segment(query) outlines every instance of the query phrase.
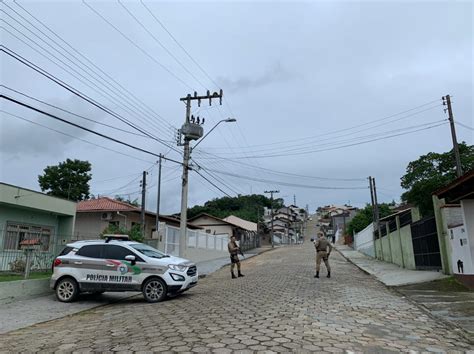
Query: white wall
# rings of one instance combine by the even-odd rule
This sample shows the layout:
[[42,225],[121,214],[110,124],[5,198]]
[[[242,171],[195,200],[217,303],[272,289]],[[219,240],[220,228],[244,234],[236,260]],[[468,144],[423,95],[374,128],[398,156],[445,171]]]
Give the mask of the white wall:
[[374,226],[372,222],[371,224],[361,231],[354,236],[354,248],[358,251],[367,255],[371,257],[375,257],[374,245],[373,238]]
[[468,241],[470,245],[470,249],[471,257],[474,261],[474,199],[467,199],[461,201],[461,205],[463,210],[463,217],[464,225],[466,229],[468,236]]
[[465,225],[461,225],[450,229],[448,229],[449,240],[451,248],[451,267],[453,274],[461,274],[458,270],[457,262],[460,260],[463,262],[463,266],[464,274],[474,274],[474,270],[473,257],[471,256],[471,252],[473,241],[469,237]]

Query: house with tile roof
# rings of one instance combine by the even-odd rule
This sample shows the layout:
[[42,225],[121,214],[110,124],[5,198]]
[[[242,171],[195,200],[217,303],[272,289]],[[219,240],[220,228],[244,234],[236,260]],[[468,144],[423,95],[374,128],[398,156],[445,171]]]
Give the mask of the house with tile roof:
[[[136,224],[140,224],[141,208],[133,205],[107,197],[99,197],[101,198],[92,199],[78,202],[74,235],[74,240],[95,239],[100,238],[100,234],[109,226],[113,225],[119,227],[130,229]],[[156,230],[156,212],[145,211],[145,240],[150,240],[157,239]],[[180,219],[171,216],[159,215],[160,223],[175,227],[179,227]],[[196,226],[188,223],[188,228],[193,229],[200,229]]]

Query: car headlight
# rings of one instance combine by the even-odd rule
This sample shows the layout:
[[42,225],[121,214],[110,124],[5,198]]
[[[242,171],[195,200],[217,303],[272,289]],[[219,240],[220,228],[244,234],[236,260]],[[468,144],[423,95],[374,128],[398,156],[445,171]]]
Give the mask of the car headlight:
[[173,270],[184,272],[185,271],[187,267],[183,265],[179,265],[172,264],[168,265],[168,269],[169,268]]

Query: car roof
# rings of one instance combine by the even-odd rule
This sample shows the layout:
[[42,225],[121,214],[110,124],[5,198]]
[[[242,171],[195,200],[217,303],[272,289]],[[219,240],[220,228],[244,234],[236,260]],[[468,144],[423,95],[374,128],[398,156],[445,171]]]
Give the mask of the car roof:
[[82,247],[86,245],[100,245],[113,244],[118,245],[116,244],[123,245],[129,245],[140,244],[139,242],[133,241],[132,241],[110,240],[109,242],[105,242],[105,240],[101,239],[97,239],[93,240],[81,240],[66,244],[70,247],[78,248]]

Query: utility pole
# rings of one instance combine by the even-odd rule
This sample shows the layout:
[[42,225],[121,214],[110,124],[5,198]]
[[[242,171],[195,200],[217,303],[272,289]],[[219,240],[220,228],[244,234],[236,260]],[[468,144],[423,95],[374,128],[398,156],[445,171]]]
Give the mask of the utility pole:
[[376,224],[380,242],[381,258],[383,260],[384,260],[383,251],[383,247],[381,231],[380,222],[380,216],[378,203],[377,196],[375,178],[372,178],[373,191],[375,207]]
[[[371,197],[372,215],[372,217],[374,228],[375,229],[376,219],[375,206],[373,188],[372,177],[370,176],[368,177],[369,183]],[[374,230],[372,234],[373,237],[374,251],[375,258],[377,258],[376,244],[375,241],[376,241],[375,236],[375,232],[376,231]]]
[[294,200],[294,204],[296,207],[296,196],[295,193],[293,197],[295,198],[293,198]]
[[[188,188],[188,182],[189,162],[191,150],[190,145],[190,140],[197,140],[203,136],[203,129],[204,117],[201,122],[199,117],[191,116],[191,102],[197,99],[199,108],[202,99],[209,99],[209,105],[212,105],[212,98],[218,98],[221,105],[222,103],[223,91],[211,93],[208,89],[206,96],[198,96],[196,91],[192,97],[189,93],[186,97],[179,99],[186,104],[186,113],[185,122],[179,131],[178,145],[184,147],[183,158],[182,188],[181,201],[180,228],[179,253],[179,257],[185,257],[187,246],[187,239],[186,235],[187,229],[187,210]],[[180,142],[182,137],[185,142]]]
[[156,230],[156,234],[158,241],[157,241],[159,244],[159,220],[160,206],[161,186],[161,180],[162,160],[162,154],[159,154],[158,169],[158,181],[157,196],[157,200],[156,219],[156,224],[155,228]]
[[279,190],[273,190],[269,191],[265,191],[263,192],[271,195],[271,243],[273,249],[274,247],[273,232],[274,228],[273,223],[273,194],[275,193],[279,193]]
[[459,150],[456,134],[453,114],[452,112],[452,108],[451,104],[450,95],[447,95],[443,97],[442,96],[443,104],[444,105],[448,107],[445,109],[445,113],[447,109],[448,115],[448,118],[450,123],[451,133],[453,144],[454,156],[455,154],[456,167],[457,177],[459,177],[463,175],[462,169]]
[[143,175],[141,183],[142,191],[141,211],[141,232],[143,238],[145,235],[145,212],[146,192],[146,178],[147,172],[145,171],[143,171]]

